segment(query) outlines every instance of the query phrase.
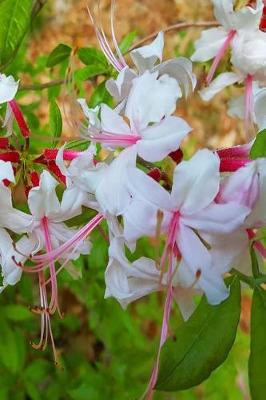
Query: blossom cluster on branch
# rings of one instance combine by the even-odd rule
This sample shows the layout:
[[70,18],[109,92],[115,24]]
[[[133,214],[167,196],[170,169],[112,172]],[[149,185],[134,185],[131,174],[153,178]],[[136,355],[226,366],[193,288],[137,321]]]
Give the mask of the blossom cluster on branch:
[[[59,314],[57,275],[69,262],[89,253],[91,246],[89,235],[103,220],[107,223],[109,240],[109,260],[105,273],[106,290],[105,297],[115,297],[124,308],[133,301],[156,291],[165,291],[166,295],[160,343],[160,349],[166,340],[172,303],[176,301],[185,319],[189,318],[195,307],[194,294],[204,293],[210,304],[218,304],[226,299],[230,292],[223,279],[233,268],[241,273],[252,274],[248,248],[253,244],[261,261],[266,255],[266,249],[256,233],[266,225],[266,159],[262,157],[252,160],[249,155],[254,140],[245,145],[214,151],[202,148],[189,159],[184,159],[180,145],[192,130],[187,121],[177,116],[179,99],[190,96],[197,84],[190,59],[182,57],[163,61],[164,35],[160,32],[151,44],[133,50],[130,54],[134,66],[130,67],[121,52],[113,34],[114,52],[103,33],[92,16],[99,43],[108,61],[117,72],[116,78],[109,79],[105,85],[115,102],[114,108],[102,103],[94,109],[88,107],[85,99],[77,99],[88,122],[82,137],[88,141],[88,149],[82,152],[73,151],[64,146],[59,149],[44,149],[42,154],[33,158],[28,155],[30,131],[15,98],[19,84],[10,76],[0,75],[0,102],[8,104],[4,124],[8,135],[0,140],[0,184],[1,198],[0,223],[0,245],[2,284],[0,290],[19,281],[23,272],[38,276],[41,303],[31,309],[41,317],[41,336],[36,348],[44,348],[50,338],[56,355],[50,318],[57,310]],[[213,0],[216,18],[223,26],[204,31],[195,45],[196,50],[192,57],[192,61],[214,61],[206,80],[206,86],[200,93],[204,100],[209,100],[222,89],[237,82],[245,85],[245,95],[231,102],[229,113],[245,117],[247,135],[255,123],[259,131],[266,128],[266,58],[265,7],[260,0],[234,12],[232,0]],[[158,250],[158,259],[142,257],[130,263],[128,252],[134,253],[138,240],[144,237],[154,238]],[[28,204],[28,213],[14,208],[12,201],[12,189],[22,173]],[[222,73],[212,80],[221,59],[230,46],[232,71]],[[93,218],[81,227],[69,227],[68,221],[84,212],[85,208],[92,210]],[[9,140],[15,120],[24,138],[24,144],[19,150],[11,146]],[[150,396],[157,378],[160,350],[159,351],[147,392]],[[161,160],[171,157],[172,172],[165,173]],[[57,191],[59,184],[61,189],[60,199]]]

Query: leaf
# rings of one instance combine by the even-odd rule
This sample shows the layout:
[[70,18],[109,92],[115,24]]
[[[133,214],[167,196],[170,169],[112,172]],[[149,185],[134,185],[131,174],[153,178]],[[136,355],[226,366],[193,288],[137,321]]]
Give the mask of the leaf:
[[7,370],[13,374],[18,373],[22,368],[24,364],[25,360],[25,341],[22,334],[18,331],[14,331],[4,320],[1,320],[1,330],[0,353],[0,362],[4,365]]
[[72,50],[71,47],[68,46],[64,44],[59,44],[50,54],[48,58],[46,66],[50,68],[55,66],[56,65],[69,58]]
[[53,140],[54,144],[56,143],[58,138],[60,138],[62,131],[62,118],[60,109],[57,104],[55,100],[52,100],[50,104],[49,115],[50,126],[51,132],[52,137],[53,135]]
[[176,336],[176,341],[168,339],[162,349],[160,366],[156,389],[167,391],[175,391],[187,389],[199,384],[203,381],[208,378],[212,371],[224,362],[234,342],[240,315],[240,284],[238,279],[234,278],[231,288],[230,296],[225,301],[218,305],[214,306],[208,304],[204,296],[199,305],[189,320],[185,322],[180,326]]
[[28,308],[22,305],[17,305],[8,305],[4,307],[2,311],[3,311],[6,318],[13,321],[23,321],[31,319],[33,315],[29,310]]
[[103,75],[108,72],[108,68],[104,66],[101,64],[93,64],[78,70],[75,73],[75,77],[76,79],[84,81],[88,79],[99,75]]
[[101,65],[106,68],[108,68],[108,64],[106,59],[103,53],[97,49],[95,48],[80,48],[77,53],[80,60],[86,65],[94,65],[96,64]]
[[122,53],[123,54],[127,53],[131,47],[137,35],[137,32],[135,31],[131,31],[133,32],[130,32],[124,37],[119,45],[119,47]]
[[97,86],[92,95],[89,103],[89,107],[94,108],[101,103],[103,103],[107,104],[111,106],[112,104],[112,98],[105,86],[105,81],[98,86]]
[[262,157],[266,157],[266,129],[265,129],[258,133],[254,143],[251,149],[250,154],[251,159],[256,159]]
[[251,342],[250,347],[249,370],[249,382],[252,399],[257,400],[265,400],[266,384],[265,374],[266,360],[266,340],[265,342],[266,334],[266,293],[261,287],[256,287],[254,290],[252,305],[251,320]]
[[32,9],[32,0],[2,0],[0,3],[0,68],[3,69],[12,61],[15,56],[24,36],[26,33],[30,25]]

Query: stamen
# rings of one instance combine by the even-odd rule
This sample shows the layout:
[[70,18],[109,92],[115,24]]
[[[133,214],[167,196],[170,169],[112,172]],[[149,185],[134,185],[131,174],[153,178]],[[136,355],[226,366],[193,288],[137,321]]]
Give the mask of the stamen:
[[220,62],[224,56],[231,43],[235,36],[236,32],[235,30],[230,30],[227,37],[224,42],[222,46],[215,57],[212,65],[208,74],[206,78],[206,84],[209,85],[212,80],[218,66]]
[[108,145],[113,146],[111,145],[121,147],[128,147],[137,143],[141,138],[139,135],[131,134],[133,135],[126,135],[110,133],[106,132],[103,132],[98,134],[94,134],[90,135],[91,141]]
[[115,0],[112,0],[111,5],[111,26],[112,40],[117,53],[118,57],[123,68],[127,66],[127,64],[123,55],[122,54],[117,42],[115,34],[114,26],[115,8]]

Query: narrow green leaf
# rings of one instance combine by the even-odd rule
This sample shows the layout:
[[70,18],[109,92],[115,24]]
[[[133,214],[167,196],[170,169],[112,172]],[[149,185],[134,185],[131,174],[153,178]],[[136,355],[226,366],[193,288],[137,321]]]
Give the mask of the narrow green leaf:
[[80,48],[77,53],[80,60],[86,65],[99,64],[107,68],[108,66],[107,60],[106,59],[103,53],[99,50],[95,48]]
[[119,47],[122,53],[123,54],[127,53],[131,47],[137,35],[137,32],[135,31],[131,31],[133,32],[130,32],[124,37],[119,45]]
[[84,81],[88,79],[99,75],[103,75],[107,73],[108,72],[108,68],[107,68],[101,64],[92,64],[76,71],[75,73],[75,77],[76,79]]
[[160,366],[156,389],[166,391],[177,391],[187,389],[199,384],[203,381],[208,378],[212,371],[224,362],[234,342],[240,315],[240,284],[238,279],[234,278],[230,288],[230,296],[223,302],[216,306],[209,305],[204,297],[195,311],[189,320],[180,326],[176,336],[176,341],[168,340],[162,349]]
[[106,81],[105,83],[105,81],[98,86],[97,86],[92,95],[89,104],[89,106],[93,108],[100,104],[100,103],[104,103],[110,105],[111,107],[112,103],[112,98],[105,86]]
[[265,372],[266,364],[266,292],[259,287],[254,289],[251,317],[251,339],[249,365],[249,382],[252,399],[257,400],[265,400],[266,386]]
[[25,340],[23,336],[19,331],[15,331],[3,320],[1,320],[1,330],[0,353],[0,362],[7,370],[13,374],[20,372],[25,362]]
[[33,314],[30,312],[28,308],[22,305],[16,304],[12,305],[8,305],[3,308],[3,311],[6,318],[13,321],[24,321],[32,318]]
[[1,0],[0,3],[0,68],[3,69],[12,61],[15,56],[24,36],[26,33],[30,25],[32,9],[33,4],[31,0]]
[[257,136],[253,145],[250,152],[250,157],[253,159],[261,158],[262,157],[266,157],[266,129],[263,130],[257,134]]
[[71,53],[72,48],[64,44],[59,44],[50,54],[48,58],[46,66],[50,68],[53,67],[58,64],[69,58]]
[[55,145],[56,143],[58,138],[60,138],[62,131],[62,118],[60,109],[57,104],[55,100],[52,100],[51,104],[50,102],[49,116],[50,124],[51,134],[53,137],[53,141]]

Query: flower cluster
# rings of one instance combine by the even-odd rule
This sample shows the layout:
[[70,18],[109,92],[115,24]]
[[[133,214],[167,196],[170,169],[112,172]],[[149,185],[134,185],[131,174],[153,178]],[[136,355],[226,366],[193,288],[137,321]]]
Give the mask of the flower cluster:
[[[117,77],[107,81],[106,87],[116,103],[113,109],[104,103],[91,110],[84,99],[78,100],[87,120],[87,126],[83,136],[88,142],[88,150],[81,152],[69,150],[64,146],[59,149],[48,149],[29,163],[27,155],[30,132],[18,105],[14,98],[19,85],[12,77],[0,76],[0,103],[8,103],[5,124],[8,136],[12,134],[14,120],[18,125],[26,142],[20,152],[10,146],[8,137],[1,139],[0,170],[1,212],[0,247],[2,282],[1,291],[8,285],[15,285],[20,279],[22,272],[37,275],[39,283],[40,304],[32,309],[41,316],[41,339],[35,347],[45,348],[49,337],[55,351],[50,318],[56,311],[60,312],[58,301],[57,275],[69,262],[90,252],[89,235],[104,219],[108,228],[109,244],[109,260],[105,273],[106,290],[105,297],[114,297],[124,308],[133,301],[155,291],[165,291],[166,295],[160,343],[160,349],[167,338],[172,301],[176,301],[185,320],[191,315],[195,306],[193,299],[196,293],[204,293],[211,304],[220,304],[230,293],[223,278],[232,268],[248,274],[251,268],[248,252],[251,240],[261,258],[266,256],[266,250],[256,235],[258,230],[266,225],[266,158],[251,160],[249,156],[251,144],[215,151],[204,149],[197,151],[190,159],[184,158],[180,146],[192,129],[184,119],[178,116],[178,104],[183,97],[187,97],[196,87],[196,78],[192,71],[192,61],[182,57],[162,62],[164,39],[160,32],[152,43],[134,50],[130,54],[134,67],[130,68],[115,41],[116,53],[112,51],[102,32],[96,26],[96,32],[102,49],[110,63],[117,72]],[[222,26],[204,32],[195,45],[194,61],[205,61],[215,58],[207,78],[207,87],[200,92],[203,99],[208,100],[225,86],[238,82],[246,82],[246,118],[252,117],[260,129],[265,127],[266,113],[264,109],[266,88],[266,35],[261,17],[265,9],[261,0],[238,11],[233,11],[233,2],[229,0],[213,0],[216,16]],[[28,204],[28,212],[18,210],[12,206],[12,189],[22,165],[27,174],[24,180]],[[158,257],[154,259],[142,257],[130,263],[128,252],[134,253],[139,240],[144,237],[151,238],[158,248]],[[231,45],[231,62],[235,72],[225,72],[211,82],[220,59]],[[84,208],[92,210],[94,216],[84,227],[70,228],[67,221],[83,213]],[[159,353],[147,392],[151,393],[156,381],[159,358]],[[231,113],[240,115],[242,99],[232,102]],[[166,173],[161,162],[168,157],[172,169]],[[44,167],[40,174],[33,168],[34,163]],[[58,198],[57,188],[60,183],[62,197]]]

